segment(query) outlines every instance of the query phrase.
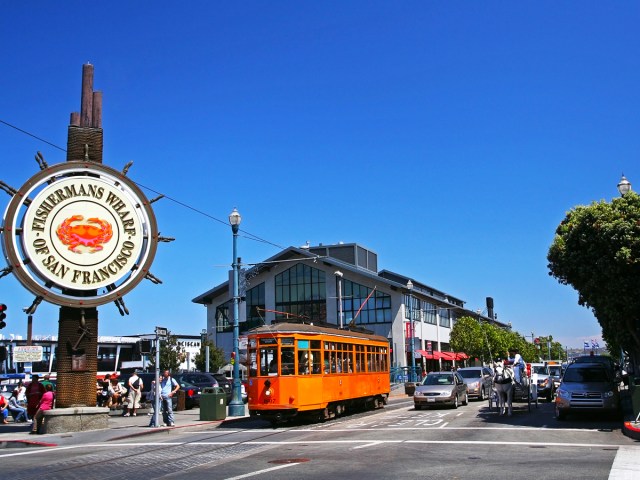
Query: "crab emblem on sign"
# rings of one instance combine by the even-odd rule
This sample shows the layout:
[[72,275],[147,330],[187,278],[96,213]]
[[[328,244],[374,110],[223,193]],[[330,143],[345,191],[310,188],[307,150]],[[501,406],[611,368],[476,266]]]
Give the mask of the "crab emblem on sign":
[[102,245],[108,242],[113,237],[113,232],[111,224],[104,220],[97,218],[90,218],[84,223],[75,223],[84,221],[83,215],[74,215],[64,220],[58,227],[56,231],[57,236],[62,243],[67,246],[69,250],[80,255],[83,251],[77,248],[81,246],[88,247],[89,253],[94,253],[103,249]]

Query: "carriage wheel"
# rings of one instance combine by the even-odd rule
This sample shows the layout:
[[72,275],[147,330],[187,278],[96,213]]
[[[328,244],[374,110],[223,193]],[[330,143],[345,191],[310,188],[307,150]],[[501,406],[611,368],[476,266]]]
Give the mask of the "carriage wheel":
[[495,405],[497,410],[497,404],[496,391],[492,388],[488,396],[489,410],[492,411],[493,409],[494,403]]
[[530,389],[531,388],[527,389],[527,395],[528,411],[531,412],[531,393]]

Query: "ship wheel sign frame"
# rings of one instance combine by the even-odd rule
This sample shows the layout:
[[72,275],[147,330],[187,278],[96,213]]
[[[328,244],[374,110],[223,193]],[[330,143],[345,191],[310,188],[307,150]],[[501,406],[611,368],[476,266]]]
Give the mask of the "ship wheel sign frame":
[[57,305],[81,308],[98,306],[111,302],[124,305],[122,297],[136,286],[145,277],[160,283],[149,271],[156,253],[159,237],[156,219],[149,201],[141,190],[121,172],[102,164],[86,161],[70,161],[46,167],[29,179],[13,196],[4,214],[2,230],[2,247],[10,270],[24,287],[40,298]]

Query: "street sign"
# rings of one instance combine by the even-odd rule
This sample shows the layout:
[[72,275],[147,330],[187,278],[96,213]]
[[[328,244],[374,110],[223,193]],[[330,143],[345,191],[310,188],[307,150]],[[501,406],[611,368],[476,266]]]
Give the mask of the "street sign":
[[13,350],[13,361],[17,363],[32,362],[38,362],[42,361],[43,351],[43,346],[15,346]]
[[168,331],[167,328],[160,327],[156,327],[156,335],[160,337],[165,337],[168,335]]

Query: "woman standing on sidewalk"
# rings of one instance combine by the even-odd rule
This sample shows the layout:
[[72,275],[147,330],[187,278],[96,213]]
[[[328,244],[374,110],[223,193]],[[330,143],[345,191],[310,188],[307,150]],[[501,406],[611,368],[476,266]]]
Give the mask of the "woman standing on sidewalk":
[[129,390],[128,399],[127,401],[129,410],[123,416],[136,416],[136,410],[140,407],[141,393],[143,389],[143,383],[141,378],[137,374],[137,372],[134,372],[129,379],[128,384]]
[[53,385],[49,384],[45,386],[46,390],[41,399],[39,403],[37,411],[33,418],[33,423],[32,430],[29,434],[34,434],[38,433],[43,423],[45,411],[53,409],[53,406],[55,397],[52,386]]

